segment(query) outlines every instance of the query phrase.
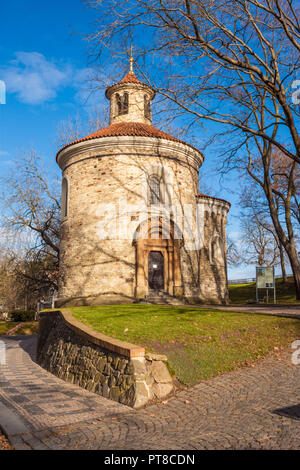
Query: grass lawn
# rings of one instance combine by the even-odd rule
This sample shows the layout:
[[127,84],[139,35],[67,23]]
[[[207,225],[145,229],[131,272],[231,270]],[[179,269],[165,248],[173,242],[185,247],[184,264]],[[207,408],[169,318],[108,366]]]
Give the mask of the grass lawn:
[[34,322],[30,322],[25,325],[17,330],[15,334],[16,335],[33,335],[38,333],[38,328],[39,322],[37,321],[32,321]]
[[[29,322],[25,325],[17,330],[16,329],[15,335],[30,335],[37,334],[38,330],[38,322],[36,321],[32,321],[34,322]],[[21,322],[14,322],[7,321],[3,322],[0,322],[0,335],[6,335],[8,331],[16,326]]]
[[[230,300],[232,304],[238,304],[251,303],[256,302],[256,282],[244,284],[237,284],[229,285],[229,292]],[[276,279],[276,298],[278,303],[282,303],[286,304],[291,303],[300,303],[299,301],[296,301],[294,283],[293,278],[289,277],[286,284],[282,283],[282,279]],[[269,303],[273,303],[273,291],[269,290]],[[260,295],[264,291],[260,290]]]
[[167,354],[170,368],[175,372],[178,379],[186,385],[193,385],[201,380],[235,368],[275,350],[288,345],[294,340],[300,338],[300,321],[295,319],[281,318],[264,315],[246,314],[201,309],[190,307],[181,307],[150,305],[135,305],[131,305],[80,307],[70,308],[73,314],[78,320],[107,335],[145,347],[149,351]]
[[16,326],[17,326],[19,322],[4,321],[2,322],[1,320],[0,325],[0,335],[4,335],[10,330]]

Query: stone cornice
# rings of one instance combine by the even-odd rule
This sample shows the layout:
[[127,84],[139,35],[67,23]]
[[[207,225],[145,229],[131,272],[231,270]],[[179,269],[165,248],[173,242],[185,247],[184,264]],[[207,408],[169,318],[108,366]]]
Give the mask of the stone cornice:
[[218,208],[224,211],[228,212],[231,206],[231,204],[227,201],[223,199],[217,198],[210,196],[200,195],[196,195],[197,201],[198,204],[202,204],[206,206],[207,208],[211,209]]
[[[111,136],[107,137],[97,138],[76,143],[61,150],[57,155],[57,161],[59,165],[63,170],[68,166],[70,159],[79,158],[71,162],[73,164],[88,158],[100,158],[106,156],[115,157],[121,155],[136,156],[140,155],[174,159],[189,163],[194,169],[199,170],[203,162],[204,158],[201,152],[186,144],[161,138],[136,136]],[[131,147],[127,153],[119,147]],[[114,152],[110,152],[113,146]]]
[[124,83],[120,83],[114,84],[108,87],[105,93],[106,99],[110,99],[112,94],[117,91],[123,90],[125,91],[128,89],[137,89],[135,90],[142,89],[147,90],[147,91],[150,95],[151,100],[153,100],[156,94],[156,93],[149,85],[141,83],[123,82]]

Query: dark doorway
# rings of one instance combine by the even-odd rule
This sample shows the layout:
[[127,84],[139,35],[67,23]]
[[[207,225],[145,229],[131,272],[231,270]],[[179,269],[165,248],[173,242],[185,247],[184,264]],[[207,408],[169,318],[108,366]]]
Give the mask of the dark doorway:
[[156,290],[164,290],[164,258],[162,253],[158,251],[150,251],[148,259],[148,270],[149,288]]

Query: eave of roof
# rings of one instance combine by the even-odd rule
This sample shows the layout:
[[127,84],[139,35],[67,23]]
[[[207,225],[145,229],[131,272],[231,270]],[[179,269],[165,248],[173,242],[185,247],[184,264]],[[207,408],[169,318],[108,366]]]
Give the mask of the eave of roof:
[[[71,146],[85,141],[107,137],[124,136],[137,136],[141,137],[154,138],[165,139],[171,141],[177,142],[188,146],[195,150],[199,153],[202,153],[190,144],[180,140],[158,129],[151,125],[138,122],[128,122],[124,123],[114,123],[107,127],[87,136],[67,144],[63,147],[57,152],[56,159],[61,151]],[[204,158],[202,154],[202,158]]]

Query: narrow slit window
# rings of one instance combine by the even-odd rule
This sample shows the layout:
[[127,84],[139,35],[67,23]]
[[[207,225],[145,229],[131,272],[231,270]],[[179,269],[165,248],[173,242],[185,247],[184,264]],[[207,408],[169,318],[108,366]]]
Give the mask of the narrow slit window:
[[117,93],[116,96],[117,109],[118,115],[128,114],[128,107],[129,102],[128,98],[128,94],[126,91],[121,97],[121,95]]
[[160,183],[160,179],[155,176],[149,178],[149,203],[150,205],[155,204],[159,204],[161,200]]
[[144,96],[144,115],[147,119],[151,119],[151,107],[149,98],[145,95]]
[[66,178],[63,178],[62,185],[62,205],[61,209],[62,217],[63,219],[67,217],[68,215],[68,182]]

